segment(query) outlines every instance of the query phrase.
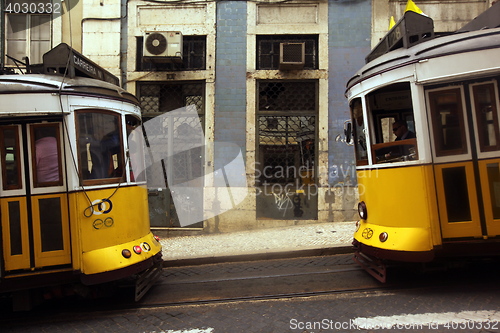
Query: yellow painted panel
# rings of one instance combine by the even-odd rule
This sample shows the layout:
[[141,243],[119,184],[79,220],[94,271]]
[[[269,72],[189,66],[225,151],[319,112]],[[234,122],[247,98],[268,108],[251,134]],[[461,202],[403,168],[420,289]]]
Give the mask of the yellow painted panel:
[[[35,263],[35,268],[55,265],[62,265],[71,263],[70,240],[67,199],[66,194],[50,194],[46,195],[32,196],[33,224],[33,235]],[[63,247],[61,250],[43,251],[42,246],[42,238],[40,220],[40,209],[39,200],[48,199],[51,198],[57,198],[60,200],[62,227],[62,237]]]
[[[16,197],[14,198],[5,198],[1,199],[1,214],[2,228],[3,250],[4,262],[6,271],[21,269],[30,269],[29,239],[28,222],[27,214],[26,197]],[[22,253],[12,255],[11,250],[11,241],[10,237],[11,231],[9,221],[10,221],[9,210],[9,202],[19,202],[20,214],[20,228],[22,243]]]
[[[95,250],[129,242],[144,236],[150,233],[147,189],[139,186],[131,186],[129,187],[121,187],[113,195],[114,189],[87,191],[90,202],[87,198],[83,193],[77,193],[72,195],[72,200],[74,199],[76,203],[76,212],[79,234],[81,241],[80,246],[83,253],[90,252]],[[90,201],[95,203],[92,210]]]
[[374,224],[392,227],[424,228],[428,228],[432,220],[432,215],[433,209],[430,205],[430,198],[433,194],[429,193],[429,189],[434,187],[428,184],[432,181],[432,166],[419,165],[418,166],[391,168],[386,168],[358,171],[358,184],[360,200],[366,202],[368,214],[367,222]]
[[75,201],[76,195],[75,193],[70,193],[67,195],[68,199],[68,203],[70,226],[71,248],[72,261],[72,265],[73,269],[77,271],[81,269],[81,238],[79,225],[77,220],[81,217],[77,213],[77,206]]
[[[482,196],[484,204],[485,215],[487,231],[487,235],[490,237],[500,235],[500,219],[495,219],[493,211],[500,209],[500,179],[490,179],[490,175],[488,173],[488,164],[491,168],[495,168],[497,172],[500,167],[500,159],[496,159],[486,160],[479,161],[479,167],[481,182]],[[492,199],[492,193],[494,197]]]
[[[435,165],[436,187],[439,205],[439,213],[443,238],[477,237],[482,237],[482,233],[481,229],[476,187],[473,167],[472,162],[460,162],[456,163],[452,163],[439,165]],[[443,169],[464,167],[467,181],[467,189],[471,214],[471,221],[449,222],[449,215],[447,211],[443,175]]]

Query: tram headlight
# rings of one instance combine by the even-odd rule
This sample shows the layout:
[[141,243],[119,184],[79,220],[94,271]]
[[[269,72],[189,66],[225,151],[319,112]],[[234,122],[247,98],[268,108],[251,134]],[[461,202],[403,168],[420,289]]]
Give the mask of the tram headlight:
[[139,246],[137,245],[133,247],[133,251],[137,254],[143,253],[142,252],[142,248]]
[[366,220],[367,218],[367,210],[366,203],[363,201],[362,201],[358,203],[358,213],[361,219]]
[[383,242],[387,241],[388,237],[388,236],[387,232],[383,232],[379,235],[379,239],[382,243]]

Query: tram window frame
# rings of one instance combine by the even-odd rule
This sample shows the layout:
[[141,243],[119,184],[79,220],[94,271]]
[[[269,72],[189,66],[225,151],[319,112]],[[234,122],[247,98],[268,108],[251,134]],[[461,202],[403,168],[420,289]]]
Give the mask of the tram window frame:
[[[144,140],[142,128],[142,121],[140,118],[133,115],[126,115],[125,118],[126,140],[124,143],[126,146],[127,153],[128,175],[130,182],[146,182],[146,176],[145,172],[146,168],[146,162],[144,156]],[[134,173],[134,166],[143,171],[138,174]]]
[[[76,131],[78,140],[77,145],[79,173],[82,185],[94,185],[115,183],[126,180],[126,167],[124,155],[123,124],[123,120],[121,115],[113,112],[97,109],[75,110]],[[117,126],[113,129],[105,131],[103,123],[100,123],[103,130],[96,135],[95,127],[91,124],[94,129],[91,131],[87,130],[86,133],[82,133],[83,124],[82,117],[89,114],[104,116],[110,116],[115,117],[114,120],[107,123],[114,122]],[[105,158],[99,156],[109,152],[102,150],[102,140],[112,139],[111,135],[116,135],[119,140],[119,149],[116,154],[111,155],[107,162],[102,160]],[[100,160],[101,164],[96,167],[98,171],[94,177],[90,178],[83,173],[89,167],[84,167],[84,163],[91,162],[93,167],[92,157],[96,160]],[[109,171],[112,164],[113,166],[113,172],[118,169],[118,174],[113,174]],[[92,154],[90,161],[87,156],[89,152]],[[93,141],[98,148],[91,147]],[[95,120],[91,120],[95,124],[100,122]],[[113,155],[119,155],[115,160]],[[85,146],[85,150],[81,149]],[[86,155],[87,159],[84,158]]]
[[[2,143],[0,146],[1,159],[2,171],[2,186],[3,190],[18,190],[23,188],[22,177],[22,171],[20,142],[20,128],[17,126],[0,126],[0,142]],[[10,130],[15,132],[13,137],[12,137],[15,141],[12,154],[14,155],[15,173],[12,175],[18,175],[15,177],[13,177],[7,173],[7,163],[7,155],[8,153],[5,144],[7,142],[5,138],[5,131]],[[10,183],[15,178],[15,183]]]
[[[370,147],[372,164],[414,161],[419,159],[417,140],[416,138],[412,138],[400,140],[396,140],[397,137],[393,134],[392,126],[396,121],[405,120],[407,124],[408,129],[417,135],[415,128],[415,122],[410,82],[397,82],[373,91],[366,95],[365,100],[368,112],[368,120],[370,124],[370,135],[371,143]],[[382,120],[389,118],[393,120],[383,127]]]
[[354,149],[355,149],[356,165],[360,166],[368,164],[368,154],[366,132],[364,116],[362,103],[362,99],[359,97],[354,99],[350,103],[350,108],[351,116],[353,127]]
[[[436,157],[442,157],[456,155],[463,155],[468,154],[469,150],[468,145],[468,137],[467,139],[465,112],[464,107],[467,105],[464,100],[464,91],[462,86],[453,86],[432,90],[428,90],[426,93],[427,100],[432,127],[433,143],[435,150]],[[442,119],[443,111],[451,110],[451,105],[454,103],[439,104],[443,106],[447,106],[447,109],[438,108],[436,98],[439,95],[450,94],[454,92],[458,92],[457,107],[457,115],[455,120],[458,122],[449,126],[443,125],[442,120],[437,121],[438,117]],[[447,150],[445,139],[453,137],[452,142],[456,142],[456,136],[445,134],[448,137],[444,139],[443,130],[455,129],[455,134],[458,133],[461,140],[461,144],[455,148],[452,147]],[[447,119],[445,118],[445,123],[451,121],[451,117]]]

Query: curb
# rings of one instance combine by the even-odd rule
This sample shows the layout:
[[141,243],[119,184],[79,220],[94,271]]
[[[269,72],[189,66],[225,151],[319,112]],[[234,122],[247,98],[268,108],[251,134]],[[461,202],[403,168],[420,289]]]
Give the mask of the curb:
[[287,259],[305,257],[322,256],[340,254],[347,254],[355,252],[352,245],[343,246],[324,248],[301,250],[294,251],[274,252],[248,254],[232,255],[213,257],[190,258],[184,259],[171,259],[163,261],[163,268],[173,267],[191,266],[211,264],[237,262],[282,259]]

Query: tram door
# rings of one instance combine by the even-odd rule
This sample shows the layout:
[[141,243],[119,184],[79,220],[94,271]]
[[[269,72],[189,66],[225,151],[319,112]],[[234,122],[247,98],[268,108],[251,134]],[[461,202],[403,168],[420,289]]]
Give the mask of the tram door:
[[498,84],[496,81],[486,81],[460,86],[455,86],[429,91],[428,96],[432,126],[433,145],[435,157],[435,175],[442,234],[443,239],[467,237],[484,238],[500,235],[500,144]]
[[31,270],[45,267],[52,268],[56,266],[62,267],[71,263],[67,199],[63,169],[61,122],[45,122],[43,123],[28,123],[9,125],[0,125],[0,138],[1,194],[0,199],[4,270],[8,271]]

